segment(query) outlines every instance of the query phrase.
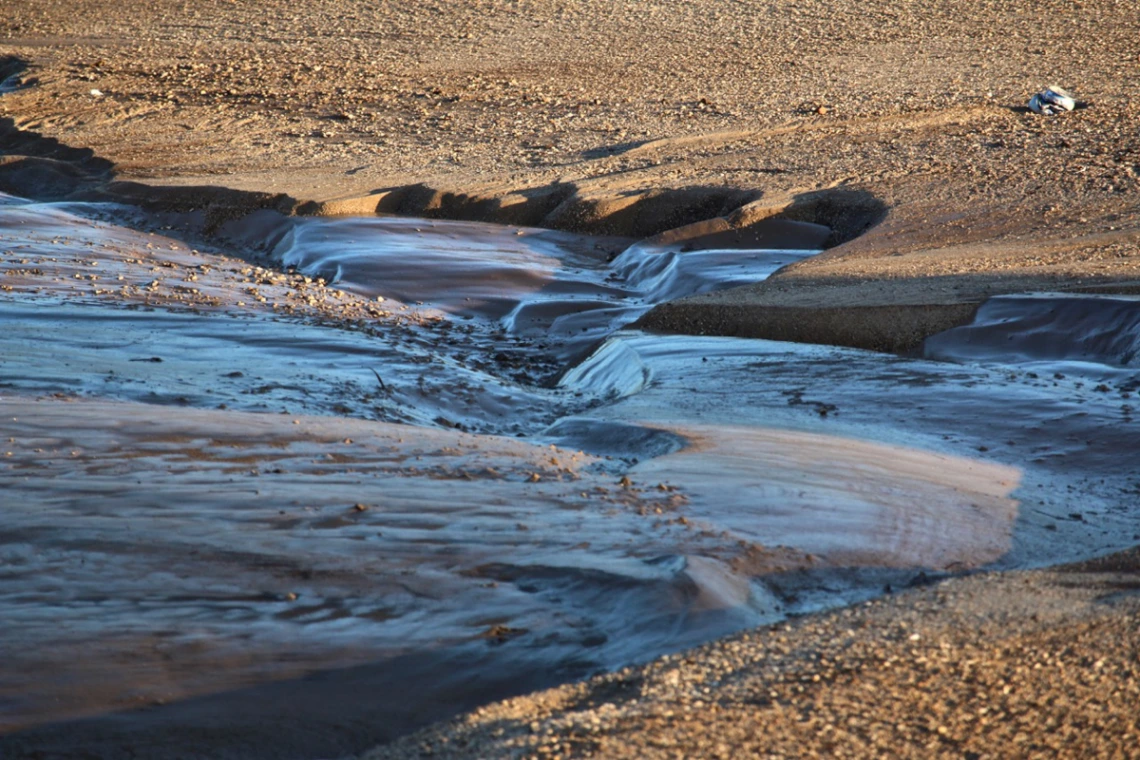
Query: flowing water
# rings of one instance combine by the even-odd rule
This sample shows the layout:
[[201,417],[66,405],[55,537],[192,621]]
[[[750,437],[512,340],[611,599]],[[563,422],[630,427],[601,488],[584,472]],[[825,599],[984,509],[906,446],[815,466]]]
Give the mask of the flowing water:
[[[1134,545],[1140,477],[1134,477],[1138,302],[1128,298],[1032,296],[991,300],[974,323],[929,340],[925,357],[905,358],[849,349],[727,338],[657,335],[623,329],[657,302],[762,278],[812,251],[679,251],[530,229],[390,218],[284,218],[264,211],[223,228],[236,247],[265,251],[274,264],[368,304],[374,318],[337,321],[289,311],[282,286],[222,250],[198,249],[129,209],[88,204],[35,204],[0,195],[0,558],[0,726],[44,744],[35,725],[191,699],[193,722],[222,730],[266,719],[265,742],[292,735],[297,756],[351,751],[482,700],[643,660],[741,629],[976,568],[1033,566]],[[93,743],[176,731],[180,713],[161,707],[127,725],[92,723]],[[258,714],[246,689],[295,683],[287,728],[269,707]],[[357,713],[357,726],[332,730],[328,704]],[[346,678],[355,684],[350,707],[337,700]],[[325,688],[298,678],[331,672]]]

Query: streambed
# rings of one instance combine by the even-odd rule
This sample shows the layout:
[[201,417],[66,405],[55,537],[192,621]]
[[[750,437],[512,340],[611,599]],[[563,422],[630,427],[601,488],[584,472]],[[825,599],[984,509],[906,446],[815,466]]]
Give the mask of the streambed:
[[[4,196],[0,202],[0,387],[3,507],[0,511],[0,647],[8,665],[0,676],[0,725],[19,741],[47,747],[50,723],[87,717],[88,746],[119,747],[194,725],[221,732],[240,724],[299,757],[353,751],[480,701],[636,662],[741,629],[977,568],[1033,566],[1134,545],[1139,482],[1129,466],[1137,448],[1134,424],[1136,301],[1125,298],[1036,296],[992,301],[974,326],[936,336],[923,359],[757,340],[653,335],[622,329],[656,302],[758,279],[812,251],[681,251],[525,229],[406,219],[296,219],[261,213],[223,229],[238,248],[263,251],[273,265],[260,269],[224,250],[199,249],[130,209],[89,204],[35,204]],[[352,307],[345,320],[303,308],[319,296]],[[285,727],[278,702],[258,702],[272,693],[291,695]],[[329,717],[334,704],[353,712],[348,728]],[[296,269],[288,282],[270,272]]]

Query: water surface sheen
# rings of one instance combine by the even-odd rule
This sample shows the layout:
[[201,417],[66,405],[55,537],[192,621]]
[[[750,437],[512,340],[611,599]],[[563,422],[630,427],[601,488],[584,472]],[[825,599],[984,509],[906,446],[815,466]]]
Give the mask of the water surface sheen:
[[[1035,303],[1009,301],[979,313],[978,323],[931,340],[928,358],[908,359],[848,349],[726,338],[650,335],[622,328],[657,302],[761,278],[811,251],[677,251],[528,229],[408,219],[287,219],[265,213],[229,226],[226,235],[268,249],[278,263],[380,303],[400,320],[340,325],[288,316],[253,303],[209,308],[147,305],[147,283],[193,268],[203,289],[232,259],[141,228],[135,212],[110,206],[31,204],[0,195],[0,282],[11,286],[0,301],[0,487],[0,611],[5,668],[0,677],[0,726],[15,728],[239,688],[342,666],[389,662],[390,674],[414,672],[421,721],[493,696],[639,661],[750,625],[879,594],[886,588],[980,567],[1025,566],[1078,557],[1136,543],[1133,340],[1136,302],[1106,299],[1094,311],[1050,296],[1051,318]],[[124,287],[121,299],[74,286],[93,272]],[[383,667],[369,682],[384,690]]]
[[273,254],[284,264],[326,279],[352,291],[438,309],[450,315],[494,322],[510,335],[540,339],[543,352],[564,361],[592,346],[619,326],[630,323],[658,302],[760,280],[780,267],[815,253],[801,250],[701,250],[682,253],[673,249],[634,244],[612,257],[613,242],[597,243],[588,238],[550,231],[479,224],[391,218],[382,219],[293,219],[259,232],[268,239],[277,239]]

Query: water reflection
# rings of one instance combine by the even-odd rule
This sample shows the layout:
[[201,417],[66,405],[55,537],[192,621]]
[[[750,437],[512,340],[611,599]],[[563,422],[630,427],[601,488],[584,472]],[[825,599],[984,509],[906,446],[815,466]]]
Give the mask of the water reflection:
[[[0,196],[0,281],[9,287],[0,307],[0,426],[4,509],[0,514],[0,612],[7,666],[0,677],[0,721],[11,727],[219,691],[332,667],[416,656],[422,682],[453,690],[457,656],[473,679],[544,673],[550,681],[626,664],[785,615],[865,598],[914,577],[990,565],[1025,565],[1078,556],[1127,542],[1135,516],[1123,460],[1137,445],[1122,417],[1127,391],[1012,367],[957,365],[832,348],[746,340],[649,335],[619,330],[658,301],[763,277],[810,251],[676,251],[534,230],[399,219],[289,219],[265,213],[229,226],[224,234],[272,252],[280,264],[368,298],[372,316],[337,325],[285,314],[294,287],[239,278],[244,263],[114,221],[130,211],[112,207],[30,204]],[[454,704],[426,687],[422,700]]]

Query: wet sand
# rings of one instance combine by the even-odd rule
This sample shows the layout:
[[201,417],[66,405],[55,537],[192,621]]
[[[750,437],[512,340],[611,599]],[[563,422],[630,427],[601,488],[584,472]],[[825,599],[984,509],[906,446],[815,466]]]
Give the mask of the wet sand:
[[[786,7],[612,4],[343,7],[326,4],[130,4],[113,14],[100,3],[16,2],[1,16],[0,189],[34,197],[138,201],[180,227],[170,267],[127,285],[104,281],[121,265],[101,251],[98,273],[79,256],[44,275],[6,254],[4,290],[194,310],[245,310],[378,324],[411,340],[437,318],[413,307],[403,311],[282,268],[244,237],[250,210],[311,214],[391,212],[639,238],[656,235],[688,247],[756,245],[771,219],[828,225],[830,250],[760,283],[659,308],[641,324],[674,332],[751,336],[910,351],[935,332],[969,323],[989,295],[1042,290],[1136,291],[1139,231],[1135,16],[1129,6],[1105,2],[1000,8],[863,3],[858,13],[815,2]],[[1136,563],[1127,553],[1099,567],[959,578],[855,609],[799,619],[629,671],[490,707],[398,744],[381,754],[666,756],[734,753],[987,756],[996,747],[1017,747],[1016,754],[1125,755],[1135,745]],[[146,639],[156,655],[138,660],[139,642],[126,635],[59,649],[60,661],[13,658],[17,692],[44,672],[73,672],[87,650],[93,664],[69,706],[44,708],[57,719],[171,699],[174,705],[5,737],[4,754],[183,755],[191,742],[206,756],[296,756],[356,751],[460,708],[585,673],[542,673],[511,653],[519,673],[473,686],[466,669],[422,703],[376,693],[377,679],[422,683],[450,667],[448,656],[375,669],[339,669],[373,655],[358,651],[176,647]],[[1013,564],[1051,544],[1086,557],[1136,541],[1114,507],[1136,487],[1113,453],[1131,442],[1129,379],[1108,375],[1081,388],[1066,368],[1063,396],[1048,418],[1034,419],[1036,374],[1019,366],[1011,412],[1019,437],[959,436],[948,447],[981,452],[996,485],[1002,466],[1058,473],[1020,485],[1042,490],[1037,508],[1019,510],[1008,557]],[[977,327],[931,350],[948,358],[1000,362],[1001,319],[982,309]],[[827,397],[816,383],[785,401],[802,433],[856,405]],[[929,452],[938,425],[952,431],[968,393],[942,408],[890,408],[886,417],[928,417],[916,434]],[[1054,82],[1075,90],[1081,108],[1046,120],[1023,108],[1030,93]],[[61,409],[64,417],[91,403],[14,397],[17,407]],[[999,518],[973,561],[987,562],[1005,546]],[[615,409],[612,429],[646,420],[636,398]],[[1033,431],[1043,424],[1070,425],[1057,441],[1035,450]],[[748,556],[737,565],[778,569],[791,555]],[[987,518],[966,514],[968,525],[1003,514],[1000,488]],[[921,384],[909,367],[882,381]],[[92,430],[123,413],[96,409]],[[833,359],[836,377],[858,365],[845,356]],[[740,403],[725,391],[704,410]],[[204,663],[230,663],[196,682]],[[852,423],[874,429],[871,407]],[[188,697],[239,689],[203,703]],[[267,677],[288,682],[241,691]],[[74,685],[44,682],[55,697]],[[850,401],[882,397],[858,388]]]
[[[499,694],[514,693],[590,671],[586,659],[556,658],[505,644],[528,627],[542,626],[572,650],[574,636],[506,584],[502,589],[473,569],[507,558],[526,561],[512,546],[536,545],[531,554],[574,554],[582,544],[604,543],[605,530],[641,537],[639,555],[697,552],[700,539],[639,516],[668,501],[665,495],[624,493],[585,456],[505,439],[340,418],[254,414],[142,404],[8,396],[0,400],[5,438],[5,666],[0,684],[4,697],[4,753],[94,751],[103,758],[136,751],[179,754],[177,733],[194,730],[200,756],[248,757],[256,744],[267,744],[258,756],[307,756],[363,747]],[[281,736],[279,723],[289,714],[291,729]],[[94,715],[102,720],[60,725]],[[342,721],[355,726],[338,737]]]

